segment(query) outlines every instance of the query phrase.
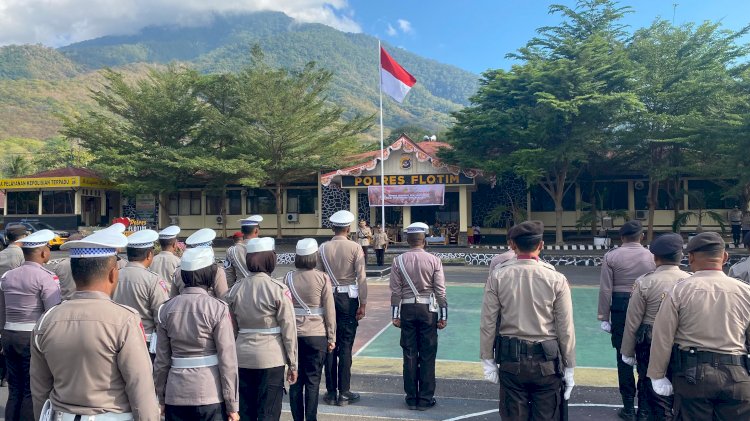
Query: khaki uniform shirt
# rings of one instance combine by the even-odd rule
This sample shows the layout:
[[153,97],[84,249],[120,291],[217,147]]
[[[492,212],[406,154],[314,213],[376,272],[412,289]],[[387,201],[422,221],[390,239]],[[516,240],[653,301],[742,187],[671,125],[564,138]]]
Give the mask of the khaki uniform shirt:
[[22,249],[18,246],[14,244],[10,244],[9,246],[0,252],[0,277],[6,272],[10,270],[21,266],[25,260]]
[[0,327],[4,326],[6,322],[17,323],[36,323],[40,316],[47,310],[60,303],[61,299],[57,276],[52,272],[35,262],[25,262],[19,267],[8,271],[0,279]]
[[507,251],[496,255],[491,259],[489,266],[489,270],[490,276],[494,270],[500,265],[508,261],[516,258],[516,254],[512,249]]
[[[337,283],[343,286],[356,284],[358,288],[359,300],[361,304],[366,304],[367,300],[367,287],[364,254],[361,246],[343,236],[334,236],[330,241],[326,242],[319,247],[321,251],[318,256],[318,269],[327,273],[331,277],[336,279],[330,279],[335,287]],[[328,273],[323,263],[321,254],[325,253],[326,259],[330,267],[332,273]]]
[[162,251],[154,257],[149,269],[157,274],[160,278],[166,282],[167,286],[167,292],[171,291],[174,275],[180,264],[181,259],[173,253],[168,251]]
[[480,359],[494,359],[493,346],[497,334],[533,342],[558,339],[563,364],[570,369],[576,366],[575,339],[571,293],[567,279],[552,266],[544,262],[531,259],[510,260],[493,271],[485,287],[480,323]]
[[[297,333],[298,337],[322,336],[327,338],[329,343],[336,343],[336,317],[331,282],[326,274],[316,269],[308,270],[301,269],[291,272],[285,276],[284,281],[289,286],[295,309],[304,310],[298,298],[311,309],[322,308],[324,315],[296,315]],[[292,283],[288,282],[291,275]]]
[[[157,394],[160,404],[183,406],[207,405],[224,402],[228,412],[239,412],[237,357],[235,347],[234,333],[230,314],[226,303],[208,295],[205,289],[198,287],[187,287],[182,294],[169,300],[159,309],[157,350],[154,365],[154,379]],[[184,369],[171,369],[173,357],[178,358],[203,357],[217,354],[219,362],[218,366]]]
[[[227,278],[226,273],[223,267],[219,266],[215,275],[213,287],[208,290],[209,295],[222,299],[228,291],[229,289],[227,285]],[[179,267],[174,275],[172,286],[169,296],[174,297],[180,295],[184,289],[185,285],[181,277],[181,271]]]
[[144,330],[149,340],[156,327],[156,318],[158,309],[168,298],[166,287],[166,282],[155,273],[147,269],[139,262],[129,262],[119,273],[119,279],[117,287],[113,295],[113,301],[128,306],[136,310],[140,314]]
[[[250,277],[239,280],[225,297],[235,321],[236,326],[239,330],[236,341],[239,368],[264,369],[287,365],[293,370],[297,370],[297,340],[296,323],[291,293],[286,285],[264,273],[253,273]],[[282,330],[280,334],[241,333],[241,329],[264,329],[278,327]]]
[[250,272],[247,267],[246,260],[246,243],[243,239],[243,241],[228,248],[226,254],[226,261],[225,265],[226,273],[226,278],[228,287],[231,288],[237,280],[250,276]]
[[728,213],[728,219],[731,225],[741,225],[743,213],[739,210],[730,210]]
[[[393,261],[390,274],[391,306],[399,306],[402,299],[409,298],[414,298],[414,294],[401,271],[405,269],[420,296],[427,297],[434,293],[440,308],[448,308],[446,296],[445,280],[442,263],[440,259],[421,248],[412,248]],[[399,266],[398,261],[402,259],[404,267]]]
[[728,276],[738,279],[750,285],[750,258],[745,257],[739,262],[731,266],[728,272]]
[[673,343],[678,345],[681,350],[694,347],[701,351],[707,351],[724,354],[742,355],[747,353],[747,346],[750,341],[750,286],[727,276],[721,270],[703,270],[678,282],[664,299],[655,319],[652,337],[651,353],[647,376],[653,379],[663,379],[670,360]]
[[70,299],[76,290],[76,286],[72,274],[70,262],[70,258],[59,259],[51,261],[45,266],[58,276],[62,300]]
[[370,245],[370,237],[372,237],[372,230],[368,227],[358,227],[356,233],[356,242],[361,246],[365,247]]
[[689,277],[689,273],[682,271],[677,265],[663,265],[656,268],[656,270],[641,277],[636,280],[628,306],[622,343],[620,351],[622,355],[635,356],[635,335],[641,324],[653,325],[657,313],[664,297],[679,280]]
[[387,234],[384,232],[376,232],[373,237],[373,248],[376,249],[383,249],[387,247],[389,239],[388,238]]
[[136,421],[160,421],[160,409],[157,402],[152,375],[151,363],[139,317],[136,311],[111,301],[107,295],[100,292],[78,291],[68,300],[46,313],[34,329],[31,350],[30,378],[35,417],[39,418],[44,402],[49,399],[54,410],[83,415],[95,415],[107,412],[120,413],[132,412]]
[[656,269],[652,254],[638,242],[629,242],[623,244],[618,248],[608,252],[603,258],[601,266],[600,285],[598,308],[598,320],[609,321],[610,317],[611,300],[613,292],[631,292],[635,281],[639,277]]

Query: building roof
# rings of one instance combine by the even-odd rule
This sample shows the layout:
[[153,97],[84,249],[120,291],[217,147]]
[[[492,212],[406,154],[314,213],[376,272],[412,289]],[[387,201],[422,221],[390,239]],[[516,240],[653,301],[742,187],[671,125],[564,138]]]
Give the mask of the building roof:
[[67,168],[62,168],[45,171],[30,175],[24,176],[18,178],[34,178],[57,177],[69,177],[78,176],[83,177],[102,178],[99,174],[91,170],[75,167],[65,167]]

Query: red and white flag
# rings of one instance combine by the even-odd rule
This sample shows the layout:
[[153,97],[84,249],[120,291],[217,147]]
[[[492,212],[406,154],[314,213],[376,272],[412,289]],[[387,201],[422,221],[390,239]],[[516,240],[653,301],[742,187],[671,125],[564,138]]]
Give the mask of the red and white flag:
[[402,67],[381,47],[380,52],[380,68],[381,90],[401,104],[409,90],[416,84],[416,79]]

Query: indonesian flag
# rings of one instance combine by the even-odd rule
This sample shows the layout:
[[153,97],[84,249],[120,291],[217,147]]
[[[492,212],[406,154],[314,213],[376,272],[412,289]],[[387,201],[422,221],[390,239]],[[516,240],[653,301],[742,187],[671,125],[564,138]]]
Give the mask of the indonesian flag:
[[406,95],[416,82],[416,79],[402,67],[381,47],[380,50],[380,60],[381,90],[401,104]]

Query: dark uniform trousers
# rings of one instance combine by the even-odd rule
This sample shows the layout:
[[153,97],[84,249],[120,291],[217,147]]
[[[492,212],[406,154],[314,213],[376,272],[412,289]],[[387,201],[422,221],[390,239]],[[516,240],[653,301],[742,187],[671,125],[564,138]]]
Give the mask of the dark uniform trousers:
[[358,324],[356,317],[356,312],[359,306],[359,302],[358,298],[351,298],[345,293],[334,292],[334,298],[336,313],[336,345],[334,350],[326,355],[325,367],[326,383],[326,388],[329,393],[342,392],[349,392],[350,388],[352,357],[352,352]]
[[2,330],[2,347],[5,354],[8,374],[8,400],[5,409],[5,420],[12,421],[25,421],[34,419],[30,385],[30,356],[31,332]]
[[[672,409],[673,405],[673,396],[666,397],[656,394],[652,388],[651,381],[647,376],[647,372],[650,359],[650,354],[652,326],[644,324],[639,327],[636,333],[636,342],[635,349],[637,364],[638,381],[637,385],[638,397],[638,413],[649,414],[649,420],[654,421],[673,421]],[[671,379],[671,374],[668,370],[667,377]]]
[[374,249],[376,257],[377,265],[378,266],[383,266],[384,264],[384,259],[385,251],[384,247],[379,249]]
[[165,421],[224,421],[229,418],[223,403],[216,403],[218,404],[213,404],[197,406],[181,406],[165,405]]
[[611,341],[612,345],[616,350],[618,377],[619,391],[624,403],[628,401],[632,404],[636,395],[636,388],[635,377],[633,373],[633,367],[623,362],[620,350],[623,337],[628,304],[631,293],[617,292],[612,293],[611,316]]
[[407,405],[420,406],[429,406],[433,398],[436,386],[435,375],[435,362],[438,346],[437,323],[437,313],[430,312],[428,304],[401,304],[401,335],[400,344],[403,350],[403,379]]
[[543,351],[529,351],[520,353],[518,362],[504,361],[500,363],[499,380],[500,385],[499,402],[500,416],[503,421],[546,421],[562,419],[561,408],[562,392],[562,378],[556,368],[556,361],[548,361]]
[[276,421],[280,419],[284,386],[284,380],[285,366],[281,366],[265,369],[254,369],[238,368],[240,399],[239,414],[241,420],[262,421]]
[[317,421],[317,414],[319,389],[327,348],[327,338],[323,336],[310,336],[308,337],[298,337],[298,366],[299,374],[297,382],[290,386],[289,396],[292,415],[294,421]]

